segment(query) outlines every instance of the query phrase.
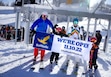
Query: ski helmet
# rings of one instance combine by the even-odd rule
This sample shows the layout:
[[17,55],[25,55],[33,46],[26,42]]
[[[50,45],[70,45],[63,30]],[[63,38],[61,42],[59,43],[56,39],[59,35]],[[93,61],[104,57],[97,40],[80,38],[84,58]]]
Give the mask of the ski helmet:
[[91,37],[90,40],[90,42],[96,43],[97,42],[97,38],[95,37]]
[[61,32],[62,29],[59,27],[57,28],[56,29],[57,32]]
[[80,21],[76,18],[74,18],[73,21],[74,24],[78,24],[78,21]]

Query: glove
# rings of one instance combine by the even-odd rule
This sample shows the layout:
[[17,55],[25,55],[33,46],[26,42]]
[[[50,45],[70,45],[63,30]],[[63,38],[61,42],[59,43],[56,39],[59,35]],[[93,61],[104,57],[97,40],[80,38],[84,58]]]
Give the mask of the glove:
[[30,29],[30,33],[32,36],[37,32],[35,30]]

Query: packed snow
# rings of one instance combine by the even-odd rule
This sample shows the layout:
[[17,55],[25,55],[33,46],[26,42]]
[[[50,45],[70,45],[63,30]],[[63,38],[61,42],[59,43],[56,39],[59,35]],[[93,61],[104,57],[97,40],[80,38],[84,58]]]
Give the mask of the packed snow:
[[[39,70],[40,62],[39,63],[40,57],[39,55],[37,58],[37,62],[35,66],[35,70],[33,71],[30,69],[32,65],[33,59],[33,49],[32,44],[27,45],[23,42],[17,42],[17,44],[15,44],[15,42],[13,40],[9,41],[3,40],[5,41],[0,41],[0,77],[45,77],[43,76],[50,77],[83,77],[81,76],[85,77],[82,74],[82,72],[84,71],[83,68],[82,64],[79,68],[77,76],[73,73],[74,67],[73,69],[74,64],[74,60],[73,62],[71,59],[70,64],[68,68],[66,73],[63,72],[59,69],[64,66],[64,63],[66,59],[66,55],[64,54],[60,54],[59,61],[58,65],[54,67],[52,72],[49,71],[49,62],[50,64],[49,60],[51,52],[50,51],[46,51],[46,54],[44,60],[44,70]],[[97,62],[99,67],[98,68],[97,74],[96,77],[109,77],[111,76],[110,72],[111,74],[111,52],[106,52],[105,54],[103,50],[102,52],[103,44],[101,43],[98,55],[99,57],[98,56],[98,60]],[[111,49],[110,47],[108,51]]]
[[[39,68],[40,64],[39,59],[40,61],[40,54],[37,58],[37,62],[35,66],[35,70],[31,70],[33,59],[33,45],[31,44],[26,44],[22,41],[15,44],[14,40],[7,40],[0,38],[1,39],[0,44],[0,77],[86,77],[81,73],[84,72],[84,68],[82,64],[80,64],[78,71],[78,73],[76,74],[73,72],[74,68],[74,61],[72,60],[71,59],[70,64],[67,70],[67,72],[62,72],[60,69],[65,65],[66,59],[67,58],[65,54],[60,54],[59,59],[58,65],[54,66],[53,70],[51,72],[49,69],[50,62],[49,60],[51,53],[51,52],[46,50],[46,54],[44,60],[44,70],[40,70]],[[106,32],[102,31],[101,32],[103,36],[102,40],[100,44],[98,55],[98,61],[97,59],[98,69],[95,77],[111,77],[111,47],[110,40],[108,44],[108,49],[105,53],[103,50],[104,47],[105,33]],[[15,15],[11,14],[9,14],[14,16],[6,16],[14,18],[14,19],[9,21],[12,22],[10,21],[14,22],[15,21]],[[97,28],[102,30],[104,28],[102,26],[100,26]],[[6,22],[1,20],[3,19],[1,18],[0,18],[0,22]],[[63,23],[62,23],[62,25],[67,25]],[[92,30],[93,31],[91,26],[90,30]],[[2,14],[1,16],[3,16]]]

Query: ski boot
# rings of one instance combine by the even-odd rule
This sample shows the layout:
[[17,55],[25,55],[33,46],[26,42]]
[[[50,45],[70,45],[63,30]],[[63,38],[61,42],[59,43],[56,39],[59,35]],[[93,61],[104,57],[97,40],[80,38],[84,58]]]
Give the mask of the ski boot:
[[98,67],[98,65],[94,65],[94,68],[95,72]]
[[66,64],[66,67],[68,67],[69,63],[70,60],[68,60]]
[[58,61],[55,61],[55,64],[58,65]]
[[36,61],[36,60],[35,56],[33,60],[33,65],[35,65]]
[[43,60],[40,60],[40,69],[44,69],[44,65]]
[[79,62],[77,62],[75,67],[78,68],[79,66]]
[[77,62],[74,69],[75,69],[74,72],[75,75],[79,74],[78,73],[79,63]]

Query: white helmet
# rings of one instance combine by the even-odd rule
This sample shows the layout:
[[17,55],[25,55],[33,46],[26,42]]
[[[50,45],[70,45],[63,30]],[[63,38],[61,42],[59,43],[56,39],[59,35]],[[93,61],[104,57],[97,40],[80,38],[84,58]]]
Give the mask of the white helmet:
[[48,12],[44,11],[43,13],[42,11],[42,15],[44,15],[48,16]]

